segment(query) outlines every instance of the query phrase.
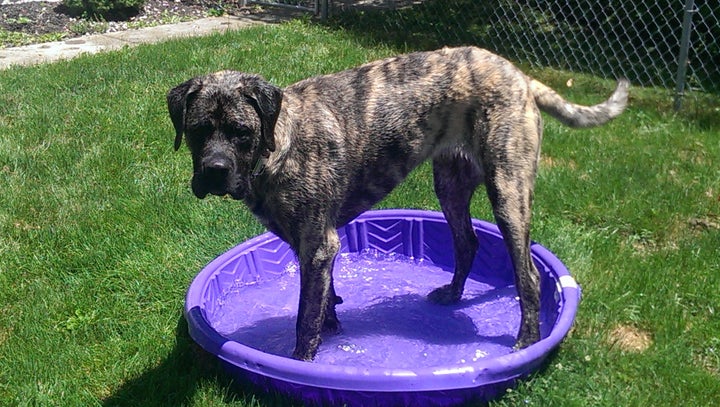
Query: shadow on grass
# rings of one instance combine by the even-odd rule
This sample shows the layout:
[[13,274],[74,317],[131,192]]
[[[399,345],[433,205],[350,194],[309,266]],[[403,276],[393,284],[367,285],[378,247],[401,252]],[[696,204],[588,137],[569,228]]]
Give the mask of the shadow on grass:
[[113,394],[103,401],[103,406],[112,407],[161,406],[202,405],[201,400],[193,401],[198,391],[204,387],[217,389],[212,397],[216,398],[218,391],[225,402],[241,405],[278,405],[289,406],[293,403],[279,395],[269,395],[250,383],[237,381],[224,371],[218,359],[198,346],[188,334],[188,326],[184,317],[180,316],[176,330],[176,343],[174,349],[160,364],[136,377],[128,380]]

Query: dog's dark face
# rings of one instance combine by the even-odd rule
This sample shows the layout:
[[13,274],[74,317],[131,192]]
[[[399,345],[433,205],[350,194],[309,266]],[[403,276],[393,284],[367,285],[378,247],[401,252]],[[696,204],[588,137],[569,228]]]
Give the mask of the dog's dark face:
[[192,190],[197,197],[203,199],[207,194],[222,195],[228,194],[235,199],[243,199],[246,195],[258,163],[275,150],[274,127],[279,114],[283,91],[257,76],[228,71],[218,73],[192,79],[172,89],[167,96],[169,112],[176,132],[175,149],[179,148],[184,133],[193,161]]

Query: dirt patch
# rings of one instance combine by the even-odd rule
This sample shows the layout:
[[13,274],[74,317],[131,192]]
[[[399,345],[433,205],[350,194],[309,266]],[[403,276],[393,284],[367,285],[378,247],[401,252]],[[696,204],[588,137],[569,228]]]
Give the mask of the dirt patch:
[[623,352],[640,353],[644,352],[651,346],[653,342],[650,334],[633,326],[627,325],[618,325],[609,333],[608,342],[612,348],[617,349]]
[[541,156],[540,165],[550,169],[555,168],[566,168],[572,170],[577,170],[578,167],[576,162],[572,159],[568,160],[560,158],[556,158],[549,156]]
[[716,219],[712,217],[706,217],[704,218],[691,218],[688,222],[691,227],[696,230],[704,231],[711,230],[720,230],[720,220]]
[[712,375],[720,377],[720,338],[712,338],[704,349],[695,353],[694,358],[697,365],[698,365]]

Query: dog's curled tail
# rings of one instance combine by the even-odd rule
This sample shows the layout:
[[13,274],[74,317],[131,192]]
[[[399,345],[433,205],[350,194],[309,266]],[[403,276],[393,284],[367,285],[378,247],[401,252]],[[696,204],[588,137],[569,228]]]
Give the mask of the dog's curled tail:
[[586,106],[574,104],[567,101],[549,87],[536,80],[531,78],[530,87],[535,99],[537,106],[542,110],[568,126],[577,128],[592,127],[604,124],[622,113],[627,105],[628,95],[628,90],[631,83],[626,79],[619,79],[616,89],[610,97],[605,101],[599,104],[591,106]]

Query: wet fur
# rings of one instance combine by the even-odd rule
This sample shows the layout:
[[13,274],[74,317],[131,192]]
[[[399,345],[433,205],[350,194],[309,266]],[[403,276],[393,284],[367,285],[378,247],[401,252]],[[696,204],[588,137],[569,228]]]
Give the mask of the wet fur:
[[572,127],[589,127],[603,124],[624,111],[629,83],[623,79],[607,101],[590,107],[568,103],[547,86],[526,76],[508,61],[483,49],[468,47],[409,54],[378,61],[335,74],[310,78],[281,89],[257,76],[228,70],[192,79],[170,90],[167,103],[176,132],[176,150],[184,133],[194,162],[192,189],[198,197],[227,194],[244,201],[266,227],[288,242],[300,259],[301,289],[293,358],[312,361],[321,342],[321,332],[341,329],[334,307],[342,301],[335,293],[332,278],[333,261],[340,245],[336,229],[374,206],[423,161],[432,159],[435,191],[452,232],[456,267],[451,282],[427,295],[434,302],[448,304],[459,301],[479,242],[470,224],[469,205],[476,186],[484,184],[513,262],[522,315],[516,347],[523,348],[539,340],[539,275],[529,255],[531,206],[542,132],[541,109]]

